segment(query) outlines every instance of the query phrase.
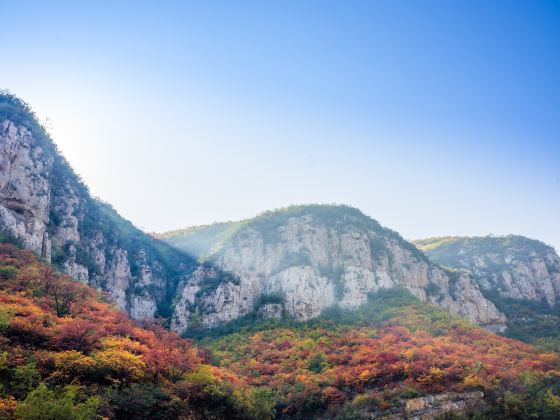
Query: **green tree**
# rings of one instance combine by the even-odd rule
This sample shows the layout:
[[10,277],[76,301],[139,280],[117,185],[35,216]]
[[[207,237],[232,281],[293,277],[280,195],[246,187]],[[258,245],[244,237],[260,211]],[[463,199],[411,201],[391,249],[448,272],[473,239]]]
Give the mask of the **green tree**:
[[321,373],[324,369],[328,368],[328,362],[325,355],[322,353],[318,353],[309,358],[308,363],[308,369],[312,372],[317,373]]
[[270,388],[266,387],[259,387],[253,389],[250,393],[248,397],[249,402],[251,409],[253,417],[260,420],[266,420],[273,419],[276,413],[275,406],[275,400],[273,392]]
[[98,397],[91,397],[82,403],[75,403],[76,393],[76,387],[72,386],[66,386],[61,392],[55,392],[47,388],[45,384],[40,384],[36,389],[29,393],[23,402],[18,405],[16,412],[17,418],[21,420],[94,420],[99,403]]
[[35,363],[29,363],[27,364],[18,366],[12,370],[12,379],[10,382],[10,388],[13,394],[17,398],[25,398],[29,392],[35,387],[41,378]]

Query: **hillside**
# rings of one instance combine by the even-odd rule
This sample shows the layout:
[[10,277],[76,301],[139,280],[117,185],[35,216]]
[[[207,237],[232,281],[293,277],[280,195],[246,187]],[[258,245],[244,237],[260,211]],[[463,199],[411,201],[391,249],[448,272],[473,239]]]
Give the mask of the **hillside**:
[[58,150],[46,131],[39,123],[28,105],[13,95],[0,92],[0,231],[4,237],[18,242],[46,260],[50,261],[75,278],[107,292],[118,306],[137,319],[159,316],[169,316],[169,304],[181,279],[192,272],[197,265],[193,259],[137,229],[128,221],[120,217],[108,204],[92,198],[86,186],[74,172]]
[[42,263],[29,251],[22,251],[10,244],[0,244],[0,418],[59,420],[94,419],[96,415],[111,419],[242,418],[260,418],[259,412],[267,408],[258,398],[260,389],[246,387],[243,380],[228,371],[204,364],[206,357],[188,341],[154,324],[144,324],[142,328],[105,301],[99,293]]
[[454,411],[473,414],[478,412],[478,418],[555,418],[560,408],[558,358],[556,353],[539,354],[529,345],[497,336],[433,306],[423,304],[404,289],[389,289],[370,294],[366,303],[355,310],[329,310],[316,319],[303,322],[284,320],[259,321],[255,316],[249,316],[213,330],[199,344],[207,348],[212,359],[218,366],[226,368],[247,379],[249,385],[272,388],[277,416],[289,418],[367,419],[374,418],[433,418]]
[[[339,205],[290,206],[250,219],[174,231],[157,238],[147,235],[119,216],[109,204],[93,199],[26,104],[9,94],[0,94],[0,418],[25,420],[152,419],[290,419],[431,418],[458,415],[498,418],[554,418],[560,409],[560,360],[557,353],[545,353],[530,345],[492,334],[508,325],[511,331],[516,314],[491,271],[477,271],[470,267],[441,268],[411,243],[356,209]],[[525,264],[546,269],[555,294],[555,257],[546,248],[535,249]],[[546,287],[536,287],[534,305],[547,310],[541,318],[556,322],[552,311],[557,307]],[[513,263],[507,251],[504,264]]]
[[161,238],[183,251],[193,251],[193,243],[203,242],[200,254],[195,255],[204,264],[179,286],[171,326],[179,332],[190,328],[211,327],[236,319],[255,310],[266,317],[291,317],[298,320],[305,320],[319,316],[325,310],[335,305],[345,308],[354,308],[366,302],[368,293],[384,288],[403,287],[422,300],[439,305],[474,322],[499,331],[506,320],[493,304],[484,298],[477,285],[468,275],[444,270],[431,263],[416,247],[355,208],[337,205],[305,205],[289,207],[265,213],[255,218],[237,222],[199,227],[163,234]]
[[[241,222],[214,225],[166,235],[166,242],[145,234],[123,219],[107,204],[92,198],[83,182],[77,177],[27,105],[13,95],[1,93],[0,100],[0,233],[7,239],[19,243],[75,278],[108,293],[114,303],[135,319],[166,317],[174,330],[183,331],[191,325],[214,326],[248,314],[260,302],[262,311],[273,317],[283,313],[301,320],[317,316],[325,309],[337,303],[344,307],[356,306],[366,301],[367,293],[382,287],[405,287],[422,300],[435,303],[491,329],[500,330],[505,322],[504,316],[482,296],[477,286],[468,276],[443,270],[433,265],[411,244],[355,209],[342,206],[296,206]],[[195,259],[205,261],[201,267]]]
[[434,238],[415,241],[416,245],[428,255],[431,260],[443,266],[468,271],[479,284],[485,296],[494,302],[508,318],[507,335],[553,349],[560,350],[560,258],[553,248],[539,241],[515,235],[502,237],[454,237]]
[[59,420],[106,418],[111,419],[175,419],[368,418],[372,415],[436,415],[450,412],[484,412],[494,418],[521,418],[529,414],[548,419],[560,406],[560,361],[558,354],[540,354],[530,346],[494,335],[446,312],[423,304],[404,290],[395,289],[370,295],[367,303],[356,311],[330,311],[318,319],[302,323],[285,320],[261,321],[247,317],[232,325],[222,327],[195,344],[153,324],[144,324],[142,328],[105,301],[99,293],[42,263],[31,253],[7,244],[0,244],[0,418]]

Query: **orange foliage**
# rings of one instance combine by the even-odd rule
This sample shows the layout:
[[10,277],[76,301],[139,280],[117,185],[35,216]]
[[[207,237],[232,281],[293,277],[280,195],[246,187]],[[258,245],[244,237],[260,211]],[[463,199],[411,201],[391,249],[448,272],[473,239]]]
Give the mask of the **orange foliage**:
[[[73,384],[89,386],[92,391],[103,387],[117,386],[119,390],[134,384],[144,384],[148,391],[150,386],[158,386],[163,399],[180,400],[172,394],[185,386],[184,377],[202,366],[202,359],[191,342],[155,324],[141,326],[110,304],[104,303],[101,294],[42,264],[30,253],[6,244],[0,244],[0,266],[9,266],[18,269],[0,271],[0,312],[6,325],[0,325],[0,355],[7,354],[6,365],[10,368],[27,365],[31,361],[36,364],[42,380],[51,385],[62,385]],[[227,373],[216,367],[210,367],[217,390],[227,382],[227,386],[235,386],[241,390],[247,387],[235,374]],[[0,400],[0,418],[12,418],[18,401],[9,396]],[[184,400],[182,409],[187,417],[192,416],[192,408],[188,400]],[[202,400],[209,391],[203,387],[199,393]]]

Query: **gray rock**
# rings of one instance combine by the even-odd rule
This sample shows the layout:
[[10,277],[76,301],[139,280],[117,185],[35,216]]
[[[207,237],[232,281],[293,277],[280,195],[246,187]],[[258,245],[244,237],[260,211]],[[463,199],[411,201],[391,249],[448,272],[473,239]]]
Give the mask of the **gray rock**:
[[[134,318],[153,318],[159,304],[168,299],[167,291],[175,288],[176,280],[165,274],[163,266],[153,252],[142,250],[131,253],[119,244],[119,232],[103,229],[94,223],[101,217],[86,189],[48,140],[39,141],[26,127],[3,119],[0,123],[0,229],[4,234],[22,242],[25,247],[49,261],[53,258],[64,271],[76,279],[107,292],[119,308],[126,311]],[[134,274],[131,267],[133,262],[138,269]]]
[[518,236],[511,235],[503,237],[464,237],[434,238],[416,242],[434,262],[450,268],[465,270],[471,273],[483,289],[498,292],[501,297],[540,302],[545,300],[551,308],[560,300],[560,258],[552,247],[546,245],[541,242]]
[[[346,308],[354,308],[366,302],[368,294],[381,288],[404,287],[420,299],[443,307],[476,323],[500,330],[505,323],[505,318],[492,303],[484,298],[477,284],[466,274],[453,275],[431,263],[411,245],[391,231],[378,227],[375,222],[353,209],[349,217],[342,208],[339,220],[324,220],[311,209],[277,223],[274,214],[269,216],[272,230],[250,222],[245,224],[220,247],[207,261],[208,268],[201,268],[187,281],[181,285],[171,326],[178,331],[184,331],[189,326],[189,318],[198,307],[202,325],[209,327],[235,319],[252,311],[261,297],[270,294],[283,296],[282,310],[289,316],[299,320],[305,320],[319,316],[326,308],[336,305]],[[230,280],[218,281],[219,272],[232,274]],[[215,288],[203,288],[209,284],[216,284]]]

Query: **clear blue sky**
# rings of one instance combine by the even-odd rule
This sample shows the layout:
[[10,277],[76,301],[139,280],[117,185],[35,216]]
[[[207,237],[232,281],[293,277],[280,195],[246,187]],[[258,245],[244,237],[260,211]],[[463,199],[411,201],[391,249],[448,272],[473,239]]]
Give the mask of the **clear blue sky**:
[[453,234],[524,234],[560,246],[560,1],[362,1],[190,2],[152,1],[39,2],[0,0],[1,31],[0,87],[7,88],[30,103],[42,119],[48,117],[54,140],[96,195],[113,204],[120,213],[148,231],[161,231],[191,225],[251,216],[263,210],[300,202],[339,202],[353,205],[409,238]]

